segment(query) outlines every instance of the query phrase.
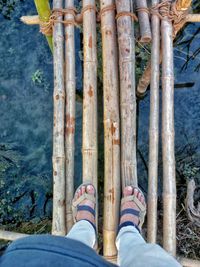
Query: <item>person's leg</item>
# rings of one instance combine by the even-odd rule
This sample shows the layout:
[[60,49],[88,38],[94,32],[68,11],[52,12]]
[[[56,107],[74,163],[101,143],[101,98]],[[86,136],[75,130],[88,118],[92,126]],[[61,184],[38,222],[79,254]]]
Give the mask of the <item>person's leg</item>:
[[[159,246],[154,244],[147,244],[137,229],[133,225],[129,225],[121,228],[118,234],[116,241],[116,245],[118,249],[118,264],[122,267],[130,267],[128,266],[142,267],[146,266],[151,267],[180,267],[181,265],[171,256],[166,252]],[[124,190],[124,197],[134,194],[138,198],[142,204],[145,203],[144,197],[138,190],[131,187],[126,187]],[[131,222],[137,226],[139,223],[138,217],[132,214],[128,213],[121,216],[120,225],[127,222]],[[129,209],[134,209],[132,210],[140,211],[136,204],[132,201],[128,201],[123,203],[121,207],[121,211]]]
[[[94,248],[96,241],[96,233],[95,229],[93,225],[95,225],[95,215],[90,212],[86,210],[78,210],[76,217],[77,223],[75,223],[75,224],[67,235],[66,237],[75,240],[79,241],[92,248]],[[78,200],[82,195],[86,193],[93,196],[95,195],[95,190],[93,186],[91,185],[84,186],[84,185],[76,192],[75,196],[75,200]],[[86,199],[81,202],[79,207],[83,206],[87,206],[93,209],[95,209],[95,204],[91,201],[87,199]]]

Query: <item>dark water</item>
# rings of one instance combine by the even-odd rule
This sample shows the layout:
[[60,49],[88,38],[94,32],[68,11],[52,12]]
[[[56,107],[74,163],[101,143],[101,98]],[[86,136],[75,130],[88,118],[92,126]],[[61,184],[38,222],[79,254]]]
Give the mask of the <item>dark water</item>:
[[[52,152],[52,128],[53,108],[52,104],[53,84],[53,76],[52,57],[45,39],[39,32],[37,26],[25,26],[18,19],[23,15],[36,13],[33,1],[18,1],[11,15],[9,20],[0,15],[0,110],[1,114],[0,131],[0,222],[8,221],[13,222],[38,217],[42,218],[51,216],[52,200],[52,166],[51,162]],[[185,30],[183,36],[178,39],[180,44],[174,49],[176,89],[175,94],[175,111],[176,145],[177,173],[183,174],[185,178],[190,178],[193,174],[200,181],[198,171],[200,167],[200,144],[199,140],[200,132],[200,82],[198,66],[200,62],[200,53],[196,53],[184,67],[184,65],[188,59],[188,54],[192,56],[199,46],[200,40],[198,31],[200,24],[190,24]],[[140,185],[146,192],[147,186],[148,144],[149,104],[149,91],[146,96],[139,104],[138,158],[138,172]],[[75,167],[75,179],[77,185],[81,180],[81,136],[82,106],[81,102],[77,102],[76,138]],[[78,30],[76,36],[77,90],[82,90],[82,63],[79,56],[81,42]],[[162,165],[160,156],[159,179],[162,177]],[[189,47],[183,42],[194,37]]]

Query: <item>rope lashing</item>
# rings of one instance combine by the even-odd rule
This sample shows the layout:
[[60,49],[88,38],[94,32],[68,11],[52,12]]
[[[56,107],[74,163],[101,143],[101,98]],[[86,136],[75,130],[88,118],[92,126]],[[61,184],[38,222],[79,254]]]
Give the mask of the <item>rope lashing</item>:
[[[52,12],[51,17],[50,15],[49,21],[45,22],[44,21],[40,21],[40,32],[47,36],[51,36],[53,31],[53,25],[56,23],[61,23],[65,25],[75,25],[77,24],[75,19],[76,19],[77,10],[73,7],[68,7],[70,8],[62,9],[53,9]],[[69,14],[73,16],[73,19],[67,19],[63,20],[63,16]]]
[[[82,9],[81,13],[78,14],[78,13],[76,9],[77,8],[71,7],[64,9],[53,9],[52,12],[51,17],[50,15],[49,21],[45,22],[44,21],[40,21],[40,32],[47,36],[51,36],[53,31],[53,27],[55,23],[61,23],[66,26],[67,25],[72,25],[76,26],[81,23],[82,23],[84,13],[89,10],[94,10],[98,15],[98,12],[96,6],[92,5],[87,5]],[[63,19],[63,16],[67,15],[68,14],[69,14],[73,16],[73,19]]]
[[139,13],[140,12],[144,12],[148,14],[149,16],[150,12],[149,8],[145,7],[138,7],[137,9],[136,7],[136,12]]
[[176,2],[172,3],[171,1],[167,0],[164,1],[151,7],[150,11],[151,15],[155,15],[159,17],[162,20],[167,20],[172,22],[173,25],[174,37],[178,29],[180,29],[180,25],[184,24],[186,21],[186,16],[188,15],[189,11],[190,10],[185,10],[183,11],[177,10],[176,6]]
[[131,12],[127,12],[123,11],[125,12],[121,12],[116,15],[116,20],[121,17],[124,16],[130,16],[131,17],[133,21],[138,21],[138,19],[136,15],[134,15],[136,14]]

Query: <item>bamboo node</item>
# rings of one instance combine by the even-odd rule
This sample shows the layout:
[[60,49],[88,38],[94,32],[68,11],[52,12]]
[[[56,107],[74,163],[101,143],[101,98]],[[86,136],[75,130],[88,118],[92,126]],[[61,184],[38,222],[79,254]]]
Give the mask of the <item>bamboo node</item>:
[[148,7],[138,7],[137,9],[136,7],[136,12],[139,13],[140,12],[144,12],[148,14],[149,16],[150,12],[150,11]]
[[100,18],[101,18],[103,14],[109,11],[115,11],[116,9],[116,5],[114,4],[110,5],[109,5],[101,9],[99,14]]
[[138,19],[135,13],[129,12],[123,11],[125,12],[119,12],[116,16],[116,20],[123,16],[130,16],[131,17],[133,21],[138,21]]

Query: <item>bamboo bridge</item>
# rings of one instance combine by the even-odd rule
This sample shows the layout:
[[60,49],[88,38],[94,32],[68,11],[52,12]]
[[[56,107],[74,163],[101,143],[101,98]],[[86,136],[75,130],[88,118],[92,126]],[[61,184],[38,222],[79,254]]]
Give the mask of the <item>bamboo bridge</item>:
[[[150,83],[150,108],[148,186],[147,241],[151,243],[157,243],[158,154],[159,148],[159,82],[161,76],[162,80],[162,147],[163,169],[163,248],[176,257],[176,183],[174,145],[174,77],[173,54],[173,40],[187,22],[200,22],[200,14],[192,14],[191,7],[191,0],[152,0],[150,6],[146,0],[100,0],[100,7],[96,5],[95,0],[83,0],[81,13],[77,11],[74,5],[74,0],[65,0],[65,6],[62,0],[53,0],[53,7],[51,11],[48,0],[35,0],[38,15],[21,17],[23,22],[30,25],[40,24],[40,30],[46,37],[54,58],[54,96],[53,157],[53,211],[52,234],[64,236],[73,226],[71,203],[74,191],[74,167],[75,103],[76,82],[75,75],[75,40],[74,35],[76,26],[82,24],[83,28],[84,73],[83,92],[83,136],[82,143],[83,181],[91,180],[97,189],[98,184],[97,161],[98,157],[97,126],[98,121],[97,108],[97,23],[101,24],[103,66],[104,132],[104,200],[103,229],[103,253],[105,258],[111,261],[115,261],[117,253],[115,245],[115,240],[119,217],[120,195],[123,188],[128,185],[138,185],[136,153],[136,98],[144,95]],[[151,58],[137,86],[135,80],[135,46],[134,27],[135,21],[139,21],[140,33],[139,43],[151,43]],[[0,230],[0,238],[8,240],[14,240],[25,235]],[[200,266],[200,262],[190,259],[177,257],[183,266]],[[160,64],[162,64],[162,74],[160,70]]]

